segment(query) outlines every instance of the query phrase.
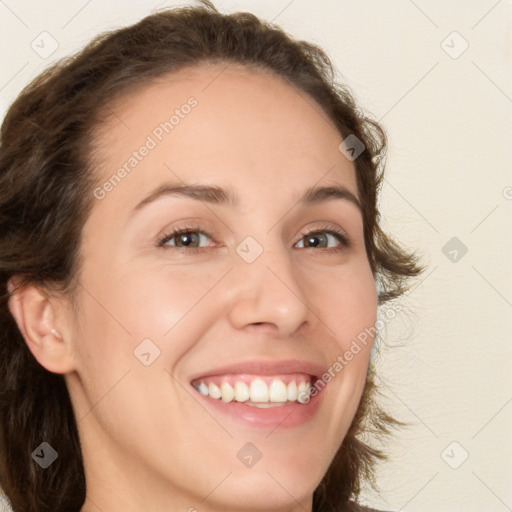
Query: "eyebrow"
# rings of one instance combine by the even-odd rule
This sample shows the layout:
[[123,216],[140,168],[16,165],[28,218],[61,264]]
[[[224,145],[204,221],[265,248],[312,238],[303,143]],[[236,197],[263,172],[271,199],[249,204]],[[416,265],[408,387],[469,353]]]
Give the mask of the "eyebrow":
[[[179,196],[186,197],[213,204],[224,205],[235,207],[239,206],[239,201],[234,193],[221,187],[208,185],[180,184],[167,183],[158,187],[135,206],[134,212],[141,209],[145,206],[163,197],[174,196]],[[298,200],[297,204],[305,206],[335,199],[343,199],[353,204],[362,212],[362,207],[360,201],[352,192],[342,185],[316,187],[309,188]]]

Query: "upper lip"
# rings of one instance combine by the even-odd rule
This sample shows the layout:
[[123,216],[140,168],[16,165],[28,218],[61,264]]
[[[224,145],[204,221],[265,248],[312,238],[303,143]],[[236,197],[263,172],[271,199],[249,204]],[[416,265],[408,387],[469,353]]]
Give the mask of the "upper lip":
[[285,360],[252,360],[236,362],[220,367],[213,368],[191,376],[190,382],[196,381],[202,378],[232,374],[249,374],[267,376],[283,374],[301,373],[309,375],[319,379],[324,371],[321,365],[308,361],[304,361],[293,359],[287,359]]

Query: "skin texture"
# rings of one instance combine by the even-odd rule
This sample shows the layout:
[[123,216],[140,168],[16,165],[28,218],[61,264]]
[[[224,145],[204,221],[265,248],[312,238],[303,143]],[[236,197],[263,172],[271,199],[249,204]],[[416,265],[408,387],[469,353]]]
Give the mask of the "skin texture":
[[[113,114],[97,133],[94,157],[100,186],[143,145],[156,127],[193,96],[198,104],[159,142],[134,168],[101,199],[96,199],[83,231],[77,312],[66,299],[29,286],[11,300],[11,309],[35,358],[49,370],[65,374],[78,422],[87,480],[87,499],[82,512],[181,511],[311,511],[313,493],[343,439],[355,413],[363,389],[372,343],[368,343],[323,390],[319,410],[309,422],[291,429],[253,428],[208,407],[190,384],[190,377],[222,365],[250,360],[273,361],[292,359],[315,362],[327,371],[361,331],[376,323],[377,294],[364,246],[362,217],[356,205],[345,199],[332,199],[305,206],[296,202],[310,186],[343,186],[357,196],[354,165],[337,149],[343,138],[313,100],[269,72],[222,64],[213,64],[168,75],[111,105]],[[218,204],[181,196],[165,196],[134,211],[135,206],[162,183],[184,183],[222,186],[238,197],[238,205]],[[199,250],[157,246],[159,241],[174,228],[196,227],[207,234]],[[304,234],[327,229],[342,229],[351,242],[349,248],[330,235],[327,247],[303,247]],[[143,339],[150,339],[160,350],[159,357],[146,367],[133,354]],[[235,248],[250,235],[264,250],[253,263],[246,263]],[[263,455],[260,462],[247,469],[236,455],[246,442],[253,442]]]

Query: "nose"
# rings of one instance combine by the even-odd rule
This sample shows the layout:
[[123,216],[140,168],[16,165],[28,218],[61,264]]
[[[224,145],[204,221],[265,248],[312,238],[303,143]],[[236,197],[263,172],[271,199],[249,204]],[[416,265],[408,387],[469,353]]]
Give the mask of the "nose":
[[282,250],[278,253],[271,253],[264,252],[254,263],[248,263],[240,259],[236,264],[237,268],[232,277],[236,282],[228,315],[230,323],[237,329],[266,329],[269,333],[283,337],[291,335],[312,320],[312,312],[307,303],[307,297],[305,291],[300,285],[300,277],[286,251]]

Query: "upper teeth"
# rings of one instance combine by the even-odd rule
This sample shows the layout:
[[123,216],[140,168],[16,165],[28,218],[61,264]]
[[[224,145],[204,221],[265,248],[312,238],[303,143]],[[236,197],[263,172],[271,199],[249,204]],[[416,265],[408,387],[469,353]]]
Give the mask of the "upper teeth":
[[311,386],[309,381],[301,380],[291,380],[287,385],[280,378],[272,378],[268,384],[261,378],[255,378],[249,383],[242,381],[237,381],[232,385],[226,381],[222,382],[220,386],[212,382],[207,383],[202,380],[193,385],[202,395],[214,398],[221,399],[225,402],[229,402],[233,401],[242,402],[250,401],[254,403],[284,403],[288,401],[296,401],[300,403],[308,403]]

